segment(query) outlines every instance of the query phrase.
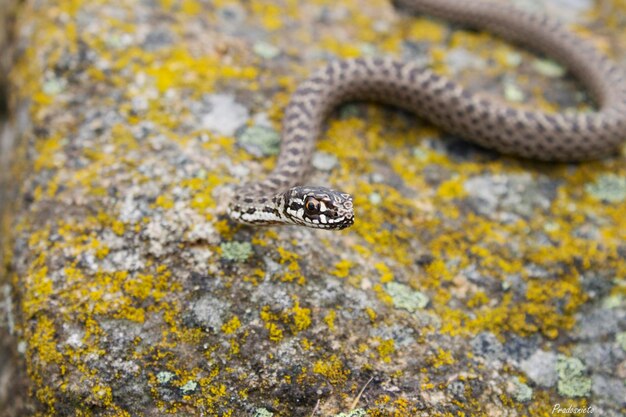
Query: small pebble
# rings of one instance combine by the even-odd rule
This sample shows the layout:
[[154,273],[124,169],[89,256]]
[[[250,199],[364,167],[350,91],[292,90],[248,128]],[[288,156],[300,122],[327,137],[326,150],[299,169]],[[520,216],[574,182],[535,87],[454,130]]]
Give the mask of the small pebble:
[[338,159],[335,155],[320,151],[317,151],[313,156],[312,163],[315,168],[322,171],[329,171],[336,167],[338,163]]
[[246,123],[249,117],[248,109],[235,101],[235,96],[227,94],[214,94],[206,97],[206,100],[210,106],[210,111],[202,116],[202,127],[217,134],[227,136],[233,136],[238,129]]
[[64,88],[64,86],[62,82],[57,79],[53,79],[49,80],[44,83],[42,88],[44,93],[48,95],[56,95],[62,92]]
[[534,61],[533,66],[534,69],[541,74],[547,77],[554,78],[558,78],[564,76],[566,71],[562,66],[553,61],[544,59],[542,60],[538,60]]
[[508,82],[504,84],[504,95],[507,100],[513,102],[523,102],[525,98],[524,92],[516,85],[512,83]]
[[266,59],[272,59],[278,56],[281,52],[279,48],[271,44],[264,42],[258,42],[253,45],[253,51],[258,55]]
[[369,194],[369,200],[371,204],[376,205],[376,206],[381,204],[382,202],[382,196],[378,193],[373,193]]
[[552,352],[548,352],[541,350],[537,350],[534,354],[527,359],[521,362],[520,369],[525,372],[528,377],[539,386],[546,387],[550,387],[557,383],[558,376],[556,371],[557,355]]

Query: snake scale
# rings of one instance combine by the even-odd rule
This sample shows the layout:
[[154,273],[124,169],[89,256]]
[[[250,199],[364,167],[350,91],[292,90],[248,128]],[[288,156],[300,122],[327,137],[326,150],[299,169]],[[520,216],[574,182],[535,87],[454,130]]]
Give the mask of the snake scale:
[[408,110],[441,128],[475,143],[505,154],[545,161],[570,162],[600,158],[616,152],[626,137],[626,88],[623,70],[588,44],[548,16],[524,12],[506,4],[480,0],[395,0],[397,4],[413,13],[423,13],[485,30],[550,56],[566,67],[588,90],[598,109],[592,112],[551,114],[531,109],[517,109],[493,98],[471,93],[456,83],[414,63],[373,57],[334,61],[314,73],[296,89],[285,111],[283,122],[281,148],[275,168],[267,178],[259,182],[246,184],[238,188],[229,206],[229,215],[236,221],[254,225],[293,224],[316,228],[341,230],[354,224],[353,198],[348,194],[322,187],[301,186],[308,172],[316,140],[321,132],[326,117],[340,103],[357,100],[375,101]]

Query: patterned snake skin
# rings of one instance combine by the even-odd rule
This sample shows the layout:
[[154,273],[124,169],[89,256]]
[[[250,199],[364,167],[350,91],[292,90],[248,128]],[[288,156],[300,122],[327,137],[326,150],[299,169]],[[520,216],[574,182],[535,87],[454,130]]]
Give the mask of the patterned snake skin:
[[299,187],[307,173],[317,137],[329,112],[342,102],[357,100],[375,101],[406,109],[442,128],[473,142],[505,154],[546,161],[581,161],[603,157],[616,152],[626,137],[626,85],[623,71],[587,43],[547,16],[526,13],[508,5],[480,0],[397,0],[397,4],[412,12],[428,14],[493,32],[508,40],[525,45],[554,58],[569,69],[588,90],[598,107],[595,112],[572,114],[551,114],[529,109],[516,109],[492,98],[470,93],[459,85],[411,62],[402,62],[387,58],[365,58],[336,61],[316,72],[299,86],[293,95],[284,115],[281,150],[276,167],[265,180],[240,187],[229,207],[230,217],[239,222],[256,225],[277,224],[294,224],[323,229],[343,229],[353,224],[354,219],[351,195],[320,187]]

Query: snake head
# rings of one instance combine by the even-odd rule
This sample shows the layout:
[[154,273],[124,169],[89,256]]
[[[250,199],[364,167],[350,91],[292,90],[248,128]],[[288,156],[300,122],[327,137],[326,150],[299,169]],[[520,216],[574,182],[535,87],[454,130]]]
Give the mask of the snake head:
[[351,226],[354,222],[353,202],[350,194],[345,193],[322,187],[310,187],[298,186],[290,189],[283,194],[283,199],[284,203],[283,210],[284,214],[292,223],[313,228],[341,230]]

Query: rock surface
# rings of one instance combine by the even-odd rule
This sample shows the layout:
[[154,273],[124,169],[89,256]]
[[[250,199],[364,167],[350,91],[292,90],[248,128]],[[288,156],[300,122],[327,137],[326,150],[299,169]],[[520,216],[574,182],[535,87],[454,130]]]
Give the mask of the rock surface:
[[[253,229],[232,224],[223,213],[237,183],[262,176],[272,167],[282,111],[299,80],[330,59],[382,53],[420,61],[472,88],[548,110],[584,110],[590,103],[556,64],[485,34],[395,10],[387,0],[305,1],[168,0],[63,2],[25,0],[20,6],[17,43],[19,60],[10,75],[14,125],[19,137],[12,158],[12,185],[3,212],[2,286],[10,290],[3,304],[11,313],[2,324],[14,337],[7,351],[20,352],[28,373],[27,415],[72,415],[340,416],[550,415],[554,407],[594,407],[594,415],[617,416],[625,413],[626,333],[626,155],[580,165],[549,165],[503,157],[463,142],[401,112],[373,105],[349,105],[337,110],[321,138],[311,182],[341,188],[356,195],[357,224],[340,234],[292,228]],[[622,63],[626,62],[626,9],[622,1],[559,0],[559,8],[539,0],[519,0],[521,6],[558,15],[560,7],[572,28]]]

